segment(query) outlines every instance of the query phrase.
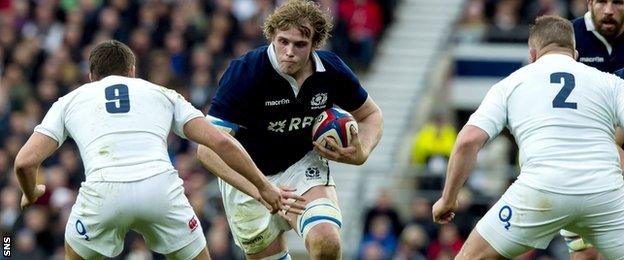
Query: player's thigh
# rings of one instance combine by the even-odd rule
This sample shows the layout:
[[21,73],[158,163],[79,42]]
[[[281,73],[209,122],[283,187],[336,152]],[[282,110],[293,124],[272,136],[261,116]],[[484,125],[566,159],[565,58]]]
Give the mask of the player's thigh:
[[246,254],[246,258],[250,260],[263,259],[273,259],[271,258],[280,259],[286,259],[285,256],[289,256],[288,248],[286,243],[287,241],[285,233],[281,233],[278,237],[271,242],[268,246],[261,251],[253,254]]
[[607,259],[624,259],[624,224],[624,190],[619,189],[611,191],[605,192],[585,196],[583,218],[570,228],[580,234],[582,238],[588,241],[597,248],[600,253]]
[[97,182],[84,182],[79,190],[79,194],[69,216],[65,231],[65,242],[77,253],[85,258],[90,258],[100,254],[109,257],[115,257],[122,252],[124,238],[132,221],[133,216],[128,213],[130,206],[130,201],[125,195],[130,189],[127,183]]
[[92,259],[103,259],[103,256],[94,251],[84,257],[80,255],[66,242],[64,246],[65,254],[65,259],[68,260],[73,260]]
[[184,258],[193,258],[206,246],[206,242],[200,222],[184,193],[181,180],[175,172],[170,173],[162,173],[136,183],[135,192],[135,204],[136,220],[132,224],[132,229],[144,236],[147,245],[150,249],[162,254],[169,254],[184,248]]
[[[455,259],[461,260],[466,259],[466,260],[489,259],[506,259],[508,258],[502,255],[487,241],[482,237],[475,228],[470,234]],[[516,245],[517,250],[516,255],[527,251],[532,248],[520,245]]]
[[477,224],[476,229],[481,237],[485,240],[502,255],[509,258],[515,257],[527,250],[528,247],[545,249],[560,229],[570,223],[574,218],[575,206],[571,206],[576,203],[574,197],[537,190],[515,182]]
[[[238,190],[221,180],[219,180],[219,187],[221,191],[225,213],[235,242],[247,255],[265,255],[267,248],[272,248],[277,244],[281,243],[275,240],[279,238],[283,232],[291,229],[288,223],[276,214],[272,215],[260,202]],[[271,250],[266,256],[273,255]]]

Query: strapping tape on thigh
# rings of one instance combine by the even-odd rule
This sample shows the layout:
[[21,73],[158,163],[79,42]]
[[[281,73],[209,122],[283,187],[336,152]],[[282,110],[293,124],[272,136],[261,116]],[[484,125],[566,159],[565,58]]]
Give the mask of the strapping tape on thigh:
[[297,222],[297,230],[300,236],[304,238],[306,237],[308,232],[315,226],[321,223],[327,223],[335,225],[340,229],[342,225],[342,216],[337,204],[331,200],[326,198],[320,198],[322,199],[317,199],[309,203],[303,213],[298,217]]
[[267,257],[263,258],[263,260],[291,260],[291,257],[288,250],[285,250],[277,254]]
[[566,230],[561,230],[560,233],[563,236],[569,251],[571,252],[578,251],[582,251],[589,248],[593,247],[593,245],[587,242],[581,237],[577,234]]

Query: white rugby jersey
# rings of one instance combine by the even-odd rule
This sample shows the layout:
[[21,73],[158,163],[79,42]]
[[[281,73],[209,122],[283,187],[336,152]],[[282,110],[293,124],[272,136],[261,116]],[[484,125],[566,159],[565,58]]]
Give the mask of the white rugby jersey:
[[520,69],[492,87],[477,110],[470,118],[467,124],[476,126],[488,133],[490,140],[499,134],[506,125],[515,138],[520,150],[521,173],[516,181],[537,189],[566,194],[584,194],[595,193],[622,187],[624,183],[619,164],[619,158],[614,140],[615,126],[621,126],[624,121],[624,81],[615,76],[577,62],[569,56],[558,54],[550,54],[542,57],[535,62]]
[[35,131],[51,137],[61,145],[68,136],[73,138],[77,144],[84,163],[87,181],[133,181],[143,179],[167,171],[174,170],[167,152],[167,137],[171,129],[183,138],[183,126],[190,120],[204,115],[176,92],[141,79],[116,76],[109,76],[101,80],[83,85],[55,102]]

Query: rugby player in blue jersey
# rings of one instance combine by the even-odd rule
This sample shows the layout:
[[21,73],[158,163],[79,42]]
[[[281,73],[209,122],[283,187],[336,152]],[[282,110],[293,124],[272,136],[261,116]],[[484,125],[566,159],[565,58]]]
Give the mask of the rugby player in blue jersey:
[[[198,150],[198,158],[206,168],[234,185],[219,181],[225,209],[236,244],[241,247],[249,259],[291,259],[286,244],[284,232],[293,228],[304,240],[311,259],[339,259],[341,255],[340,229],[342,221],[335,188],[326,159],[349,164],[359,165],[364,163],[380,139],[383,121],[380,109],[363,88],[356,76],[337,55],[331,52],[318,50],[329,36],[332,26],[330,17],[314,1],[300,0],[291,0],[276,9],[264,22],[264,34],[271,44],[251,51],[232,61],[219,82],[219,88],[212,102],[208,117],[213,123],[234,136],[249,153],[256,164],[272,183],[295,188],[297,194],[305,197],[306,209],[300,216],[289,213],[284,218],[271,214],[256,200],[245,194],[254,188],[249,182],[241,178],[232,179],[229,168],[208,148],[200,146]],[[344,148],[329,140],[331,150],[312,142],[311,127],[316,116],[335,105],[350,112],[359,124],[359,133],[352,129],[351,133],[353,140],[349,147]]]
[[576,48],[579,53],[578,61],[603,71],[612,73],[617,70],[624,67],[624,6],[624,0],[588,0],[588,11],[585,15],[574,20],[573,25],[575,33]]

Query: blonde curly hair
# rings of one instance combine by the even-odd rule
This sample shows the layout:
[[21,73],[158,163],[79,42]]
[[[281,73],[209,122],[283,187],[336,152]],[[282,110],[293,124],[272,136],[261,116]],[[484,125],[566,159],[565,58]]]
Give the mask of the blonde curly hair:
[[[266,19],[263,28],[264,35],[268,41],[272,41],[278,30],[287,30],[294,26],[307,38],[311,38],[313,48],[318,48],[324,45],[326,40],[330,37],[330,33],[333,27],[332,20],[328,12],[321,10],[321,7],[315,2],[307,0],[290,0],[280,6],[270,15]],[[305,26],[309,24],[313,28],[313,33]]]

